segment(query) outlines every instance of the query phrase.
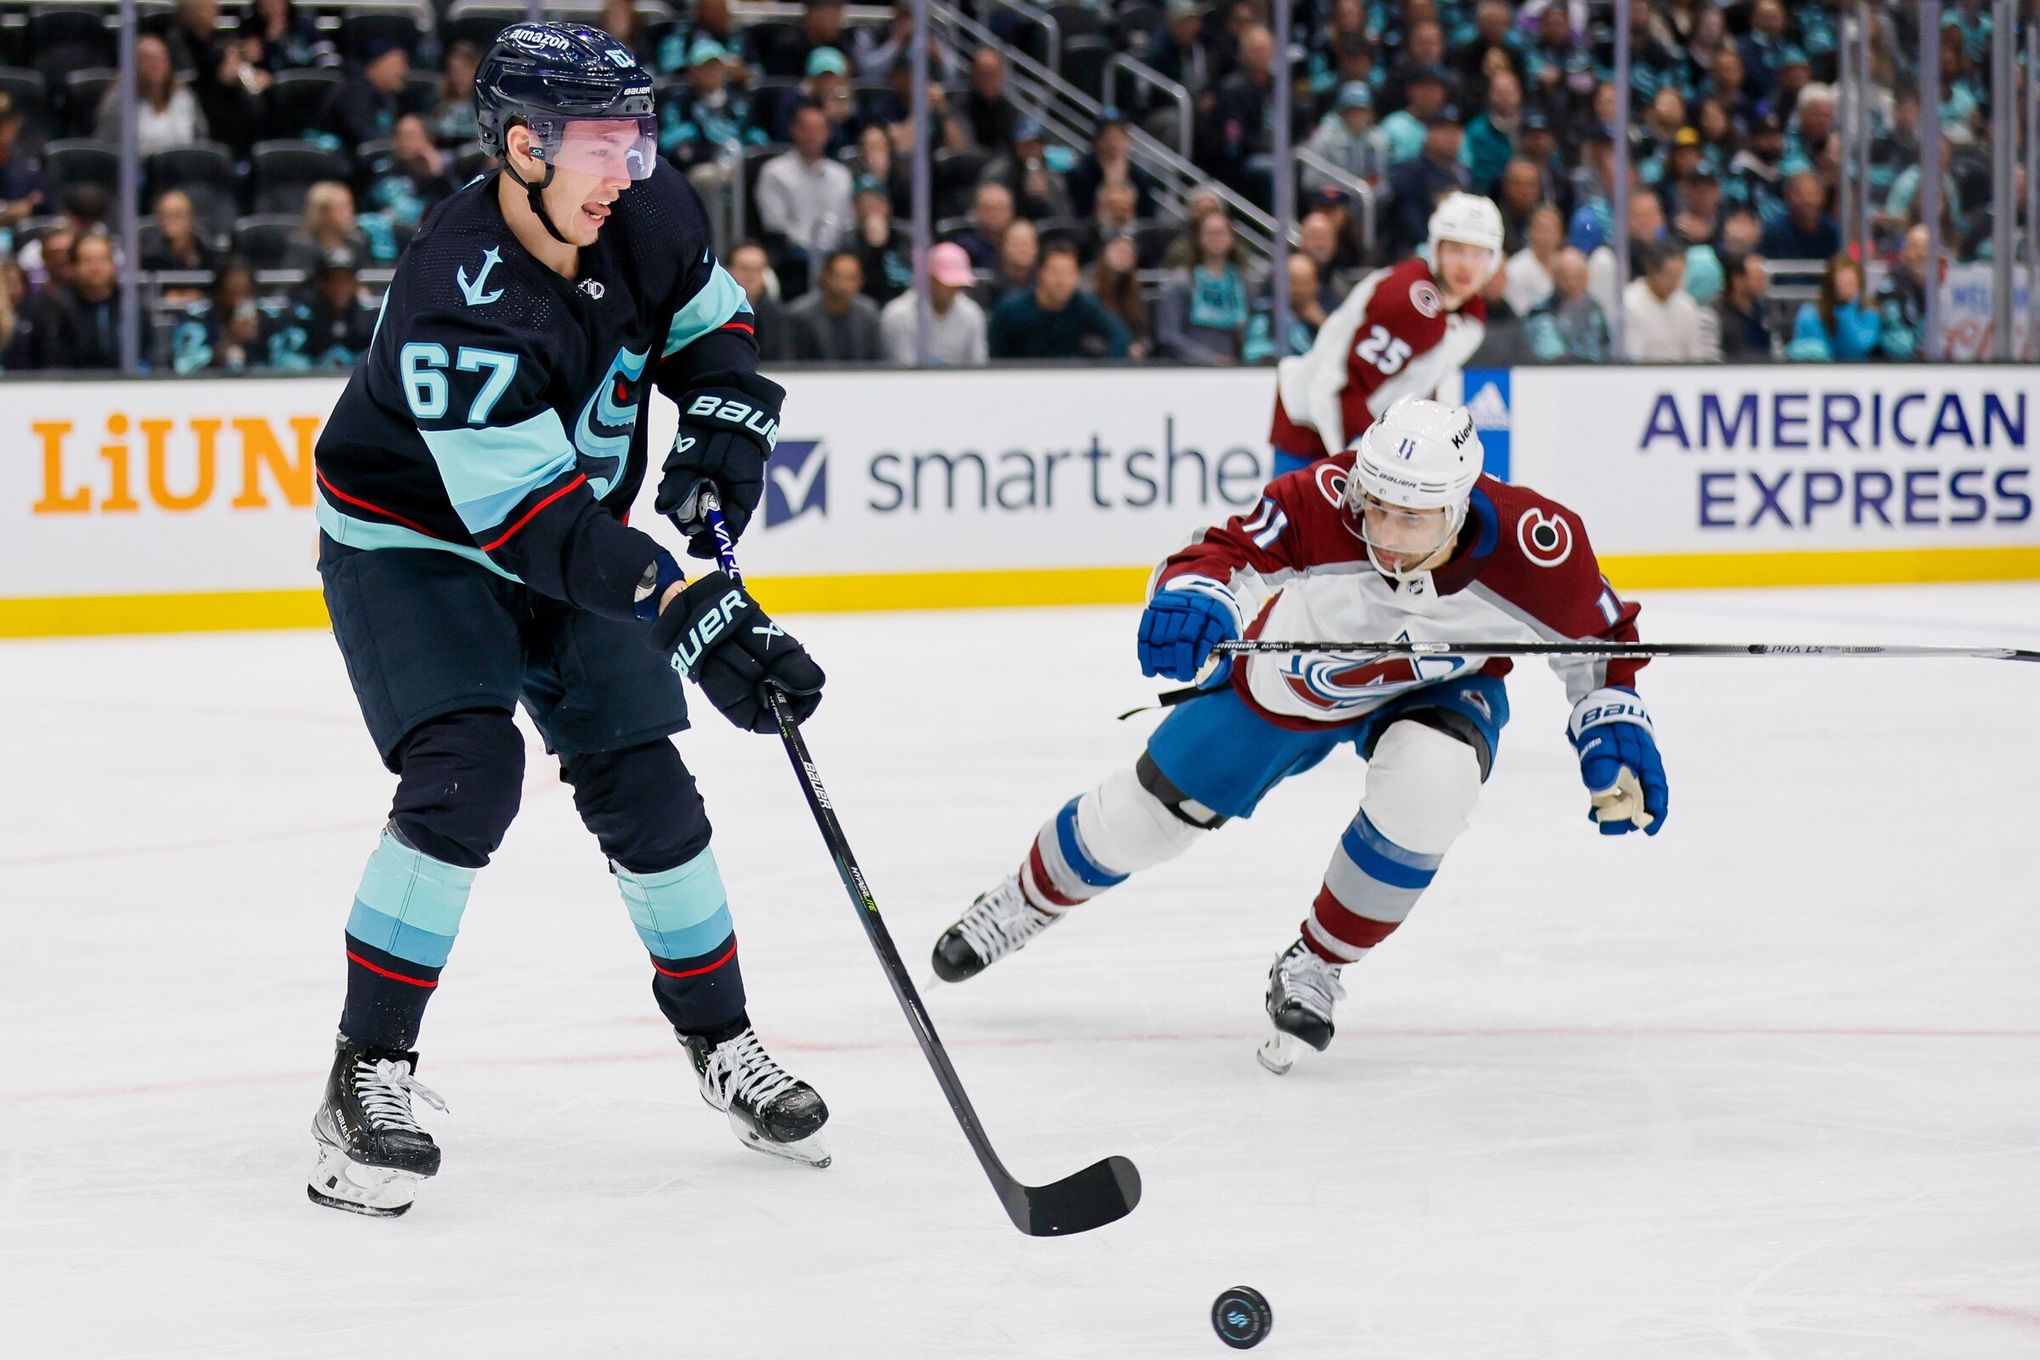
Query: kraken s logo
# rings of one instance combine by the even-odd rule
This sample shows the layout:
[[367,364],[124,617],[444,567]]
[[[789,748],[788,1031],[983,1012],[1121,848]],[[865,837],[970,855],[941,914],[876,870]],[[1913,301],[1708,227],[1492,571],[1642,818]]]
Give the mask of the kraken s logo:
[[607,494],[622,474],[638,422],[643,377],[649,351],[637,352],[621,346],[598,385],[583,405],[573,431],[578,467],[588,476],[592,490],[598,498]]
[[488,278],[494,267],[500,263],[500,250],[496,247],[491,247],[484,253],[479,273],[471,281],[464,265],[456,270],[457,283],[467,303],[471,306],[479,307],[493,303],[501,298],[504,290],[500,288],[484,293]]

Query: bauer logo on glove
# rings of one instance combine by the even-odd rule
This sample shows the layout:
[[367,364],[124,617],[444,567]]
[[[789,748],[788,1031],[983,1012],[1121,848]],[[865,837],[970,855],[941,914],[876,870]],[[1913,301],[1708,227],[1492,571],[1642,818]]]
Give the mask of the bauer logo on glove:
[[1577,703],[1567,729],[1580,760],[1582,777],[1590,795],[1589,818],[1597,823],[1602,835],[1617,835],[1639,830],[1653,836],[1660,830],[1668,810],[1668,788],[1649,713],[1633,690],[1617,687],[1594,690]]

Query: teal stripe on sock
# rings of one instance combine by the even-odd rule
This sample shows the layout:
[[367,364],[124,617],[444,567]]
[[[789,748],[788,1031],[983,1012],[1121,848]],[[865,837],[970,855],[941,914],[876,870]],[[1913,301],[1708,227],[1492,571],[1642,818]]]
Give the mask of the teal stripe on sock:
[[401,843],[386,829],[366,866],[349,919],[348,931],[363,942],[409,960],[434,967],[443,967],[458,927],[477,871],[441,862]]
[[403,959],[431,968],[444,968],[454,941],[452,936],[435,933],[393,918],[356,899],[348,918],[347,933],[355,939]]
[[639,874],[619,868],[615,874],[630,917],[647,949],[657,958],[689,959],[712,949],[731,934],[733,928],[726,894],[712,851],[705,849],[697,857],[674,869],[654,874]]

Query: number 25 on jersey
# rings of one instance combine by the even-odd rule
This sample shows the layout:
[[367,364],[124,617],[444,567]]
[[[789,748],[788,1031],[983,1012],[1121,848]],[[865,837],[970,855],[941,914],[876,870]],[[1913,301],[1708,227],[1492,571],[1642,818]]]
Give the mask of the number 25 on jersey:
[[1365,338],[1356,346],[1355,355],[1375,367],[1384,377],[1391,376],[1400,370],[1411,356],[1411,347],[1406,341],[1393,337],[1386,327],[1376,323]]

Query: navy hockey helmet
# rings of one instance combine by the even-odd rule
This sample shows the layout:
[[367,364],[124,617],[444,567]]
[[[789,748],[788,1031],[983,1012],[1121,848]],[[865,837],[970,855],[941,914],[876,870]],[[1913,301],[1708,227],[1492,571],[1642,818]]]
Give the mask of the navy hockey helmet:
[[[559,167],[606,174],[620,168],[633,180],[649,179],[657,156],[653,78],[624,44],[599,29],[573,22],[516,23],[504,29],[477,68],[475,94],[479,141],[530,194],[533,209],[555,239],[562,239],[543,209],[539,194]],[[569,123],[590,120],[635,123],[637,136],[609,163],[576,163],[577,145],[566,135]],[[524,182],[507,163],[507,132],[516,123],[526,124],[533,134],[532,156],[547,166],[543,179]]]

